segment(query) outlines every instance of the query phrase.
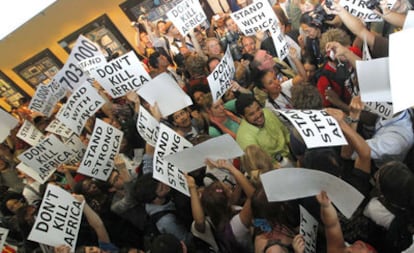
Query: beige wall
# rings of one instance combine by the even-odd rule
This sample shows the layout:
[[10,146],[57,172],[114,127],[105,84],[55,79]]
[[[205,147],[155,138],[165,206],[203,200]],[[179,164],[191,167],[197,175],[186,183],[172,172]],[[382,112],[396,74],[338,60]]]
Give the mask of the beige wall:
[[34,90],[12,70],[16,66],[48,47],[63,63],[68,59],[68,54],[60,46],[57,42],[103,14],[107,14],[114,24],[134,48],[134,30],[130,26],[130,21],[118,5],[126,0],[59,0],[43,12],[38,15],[7,37],[0,41],[0,69],[18,85],[30,95],[34,95]]

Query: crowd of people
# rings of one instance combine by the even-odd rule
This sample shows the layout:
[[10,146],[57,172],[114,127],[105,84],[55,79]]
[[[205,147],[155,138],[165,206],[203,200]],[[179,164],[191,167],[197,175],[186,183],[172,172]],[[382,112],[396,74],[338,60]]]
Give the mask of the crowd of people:
[[[414,223],[414,164],[412,147],[414,143],[414,115],[411,108],[402,111],[387,119],[366,110],[361,100],[356,73],[356,60],[362,60],[362,45],[365,40],[373,58],[388,57],[388,35],[402,27],[411,5],[407,0],[397,0],[391,9],[385,0],[379,1],[374,11],[384,19],[383,26],[376,25],[368,26],[352,15],[336,0],[329,5],[315,1],[279,1],[272,8],[279,21],[278,25],[289,47],[289,54],[284,60],[278,57],[272,38],[267,31],[258,31],[254,36],[244,36],[229,13],[249,5],[250,1],[201,1],[210,25],[200,25],[184,37],[170,20],[149,21],[144,14],[136,21],[136,53],[152,78],[168,73],[193,101],[192,105],[163,118],[157,104],[151,105],[134,92],[113,100],[96,82],[99,92],[108,102],[89,119],[79,137],[87,145],[97,117],[124,132],[119,154],[114,159],[114,168],[106,182],[77,173],[79,164],[61,164],[46,183],[42,184],[17,169],[18,155],[31,147],[15,135],[26,119],[43,133],[65,100],[61,101],[50,118],[29,110],[27,102],[11,113],[21,122],[0,146],[0,212],[0,226],[9,230],[5,250],[21,252],[71,252],[67,245],[52,247],[26,239],[35,221],[47,184],[56,184],[73,194],[78,201],[85,201],[84,214],[77,238],[76,252],[215,252],[219,253],[242,252],[287,252],[304,253],[306,241],[299,231],[300,220],[299,205],[303,206],[320,224],[317,235],[316,252],[403,252],[413,245]],[[155,147],[143,140],[136,127],[138,112],[143,106],[160,122],[165,124],[195,145],[224,134],[230,135],[244,151],[244,156],[233,160],[211,160],[206,157],[205,166],[185,175],[190,195],[186,196],[168,185],[153,178],[153,163]],[[356,188],[365,198],[351,218],[347,218],[334,207],[325,191],[313,197],[277,202],[268,201],[260,176],[272,170],[297,167],[322,171],[338,177]],[[287,109],[308,110],[324,110],[337,121],[349,144],[337,147],[308,148],[298,131],[280,112]],[[213,101],[207,78],[221,60],[228,48],[236,65],[231,87],[218,101]],[[227,9],[223,13],[218,3],[226,2]]]

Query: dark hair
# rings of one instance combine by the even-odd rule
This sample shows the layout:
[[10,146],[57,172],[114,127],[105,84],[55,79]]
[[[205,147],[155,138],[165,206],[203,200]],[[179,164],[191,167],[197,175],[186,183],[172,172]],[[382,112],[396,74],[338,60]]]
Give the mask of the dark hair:
[[177,239],[174,235],[170,234],[161,234],[154,238],[151,244],[150,248],[150,252],[153,253],[182,253],[183,249],[180,240]]
[[8,191],[8,192],[4,194],[5,195],[1,197],[0,209],[1,213],[5,216],[13,215],[14,214],[7,206],[7,201],[14,199],[18,200],[22,202],[26,202],[26,200],[22,194],[16,192],[10,191]]
[[210,72],[214,71],[210,69],[210,65],[209,65],[211,62],[216,60],[220,62],[222,60],[218,57],[216,56],[213,56],[209,57],[206,63],[207,68],[209,72]]
[[136,201],[140,203],[151,203],[157,196],[156,191],[159,183],[160,182],[153,178],[153,174],[152,173],[148,173],[138,178],[134,186],[134,188],[133,195]]
[[152,53],[149,57],[149,58],[148,62],[150,66],[154,68],[158,68],[158,58],[162,55],[158,52],[156,51]]
[[323,171],[330,174],[337,176],[341,176],[343,166],[343,162],[341,158],[335,149],[331,148],[315,148],[311,149],[306,149],[304,157],[304,167],[306,168]]
[[303,83],[303,84],[293,86],[291,90],[291,102],[294,109],[306,110],[310,109],[314,110],[318,110],[323,109],[323,102],[322,97],[318,89],[314,86],[310,84]]
[[237,115],[244,116],[245,110],[245,108],[250,106],[255,102],[256,102],[260,105],[253,95],[251,94],[247,94],[241,93],[243,94],[240,94],[235,103]]
[[257,69],[254,74],[255,74],[254,79],[255,80],[254,83],[256,87],[260,89],[264,89],[264,86],[263,79],[268,72],[274,72],[271,70],[259,70]]
[[311,27],[317,28],[318,29],[322,29],[322,25],[324,25],[319,20],[312,17],[311,12],[306,12],[302,14],[300,18],[300,24],[305,24]]
[[205,188],[202,194],[201,201],[203,208],[208,216],[210,217],[212,222],[217,230],[221,230],[226,223],[232,216],[232,211],[228,196],[226,194],[224,187],[220,181],[216,181],[206,187]]

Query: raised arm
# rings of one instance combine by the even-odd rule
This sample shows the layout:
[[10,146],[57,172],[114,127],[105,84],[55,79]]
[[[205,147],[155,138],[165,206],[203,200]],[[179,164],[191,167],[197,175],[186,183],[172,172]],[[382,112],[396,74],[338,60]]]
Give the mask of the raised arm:
[[205,233],[205,217],[204,210],[203,210],[196,184],[194,178],[186,174],[186,178],[188,185],[190,193],[192,214],[195,224],[195,229],[201,233]]

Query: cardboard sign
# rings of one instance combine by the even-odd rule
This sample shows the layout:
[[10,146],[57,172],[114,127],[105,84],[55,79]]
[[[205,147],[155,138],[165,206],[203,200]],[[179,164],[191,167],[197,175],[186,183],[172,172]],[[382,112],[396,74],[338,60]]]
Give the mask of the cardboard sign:
[[79,202],[69,193],[58,186],[49,183],[46,190],[39,210],[34,224],[28,238],[30,240],[52,246],[67,245],[71,247],[71,252],[74,252],[81,222],[84,205],[84,202]]
[[322,190],[328,193],[329,197],[342,214],[349,219],[362,201],[364,197],[361,193],[348,183],[333,175],[320,171],[308,169],[296,168],[280,168],[282,169],[273,170],[260,175],[261,179],[267,197],[269,201],[283,201],[307,197],[318,195]]
[[96,56],[85,59],[78,62],[79,67],[88,75],[92,75],[90,74],[92,70],[102,67],[107,63],[105,56],[102,54],[100,55],[96,55]]
[[[357,0],[353,1],[347,0],[341,0],[340,3],[350,14],[358,18],[363,20],[365,22],[381,22],[382,18],[371,10],[366,7],[366,0]],[[395,1],[396,0],[390,0],[392,1],[388,1],[388,5],[392,5]]]
[[136,92],[150,104],[152,105],[156,102],[163,117],[165,117],[192,104],[192,100],[182,89],[171,76],[166,73],[162,73],[153,79],[146,85],[140,89]]
[[46,85],[40,84],[37,88],[35,93],[31,100],[30,104],[29,105],[29,109],[40,113],[47,117],[50,117],[57,102],[58,101],[52,92],[49,87],[49,85]]
[[271,36],[274,43],[278,58],[282,59],[286,58],[289,54],[289,46],[285,38],[285,37],[280,28],[277,20],[273,20],[270,31]]
[[223,57],[220,62],[215,68],[212,72],[207,78],[210,88],[213,99],[213,102],[215,102],[221,98],[227,91],[231,86],[231,82],[234,76],[235,72],[235,68],[232,56],[230,51],[230,47],[228,47]]
[[56,118],[79,136],[87,120],[98,110],[105,104],[105,100],[101,97],[96,89],[89,84],[90,83],[85,82],[84,84],[74,91],[68,100],[65,104],[60,110],[59,114],[58,114]]
[[0,250],[2,250],[5,244],[7,236],[8,236],[9,230],[5,228],[1,227],[0,228]]
[[365,102],[365,110],[376,114],[385,119],[389,119],[393,117],[394,113],[393,112],[393,107],[392,103],[388,102]]
[[151,78],[142,65],[138,58],[132,50],[130,52],[119,57],[111,61],[102,67],[99,67],[93,70],[91,70],[91,74],[101,85],[113,98],[117,98],[125,95],[130,91],[136,90],[140,89],[143,85],[151,80]]
[[389,39],[389,70],[393,108],[393,112],[396,113],[406,109],[414,105],[414,87],[410,83],[412,79],[412,72],[413,72],[411,64],[401,64],[402,59],[413,59],[414,55],[414,50],[411,42],[414,41],[414,28],[410,28],[402,31],[390,34]]
[[40,141],[44,139],[45,137],[42,132],[37,129],[33,124],[26,120],[25,120],[23,124],[20,128],[16,136],[30,145],[33,146],[37,145]]
[[8,136],[10,132],[13,128],[15,128],[18,123],[18,120],[14,117],[2,109],[0,107],[0,141],[3,142]]
[[231,18],[235,21],[242,32],[247,36],[251,35],[255,35],[257,31],[262,31],[269,30],[273,22],[277,19],[273,11],[273,10],[268,1],[254,1],[253,3],[238,11],[234,12],[230,14]]
[[392,101],[390,84],[389,73],[389,68],[388,57],[386,58],[379,58],[373,59],[369,61],[356,61],[356,68],[357,74],[361,97],[361,100],[365,102],[371,102],[375,101],[382,102],[387,102]]
[[159,123],[142,105],[139,110],[139,112],[136,126],[138,131],[138,132],[145,141],[152,146],[155,146],[158,138],[159,127]]
[[56,79],[52,79],[52,81],[48,83],[48,85],[49,89],[52,94],[52,95],[57,102],[65,96],[67,92],[67,90],[66,86],[58,82],[57,81]]
[[184,0],[171,9],[167,14],[168,19],[172,21],[175,26],[184,37],[194,28],[206,20],[206,16],[198,0]]
[[346,145],[347,143],[346,139],[343,134],[341,129],[335,119],[328,114],[324,111],[314,110],[276,110],[287,118],[297,130],[300,134],[308,148],[324,147]]
[[161,182],[162,182],[188,196],[190,196],[188,187],[187,182],[181,169],[176,167],[171,163],[164,160],[164,156],[181,151],[186,148],[189,148],[193,146],[190,142],[165,125],[164,124],[160,124],[159,136],[156,145],[154,154],[153,165],[153,177]]
[[210,139],[195,146],[170,155],[165,156],[164,159],[168,162],[173,164],[177,167],[188,173],[201,167],[205,166],[204,161],[208,158],[215,160],[222,159],[232,159],[243,155],[245,153],[243,151],[234,139],[228,134],[224,134],[215,138]]
[[49,136],[36,145],[30,148],[18,156],[18,159],[36,171],[39,175],[39,177],[43,183],[51,176],[57,167],[68,160],[73,154],[70,148],[65,145],[54,135],[49,135]]
[[59,83],[65,86],[72,91],[76,89],[80,86],[86,81],[93,82],[78,65],[79,62],[88,58],[97,56],[102,55],[100,48],[94,43],[82,35],[80,35],[77,40],[76,43],[72,49],[69,57],[62,69],[55,75],[54,79]]
[[65,138],[68,138],[73,135],[73,131],[67,127],[61,122],[57,119],[54,119],[46,128],[45,130],[51,133],[61,136]]
[[305,242],[305,253],[315,253],[316,251],[316,242],[318,230],[318,222],[303,206],[299,205],[300,209],[300,233],[303,237]]
[[78,163],[82,161],[83,156],[86,151],[86,145],[82,142],[80,138],[75,135],[73,135],[65,142],[65,146],[66,145],[72,149],[73,155],[67,162],[69,164],[73,164],[73,165]]
[[99,119],[96,119],[96,121],[93,133],[89,141],[87,149],[83,157],[83,159],[78,170],[79,173],[93,177],[102,180],[106,181],[110,175],[113,169],[114,159],[116,154],[118,154],[123,135],[123,132]]

